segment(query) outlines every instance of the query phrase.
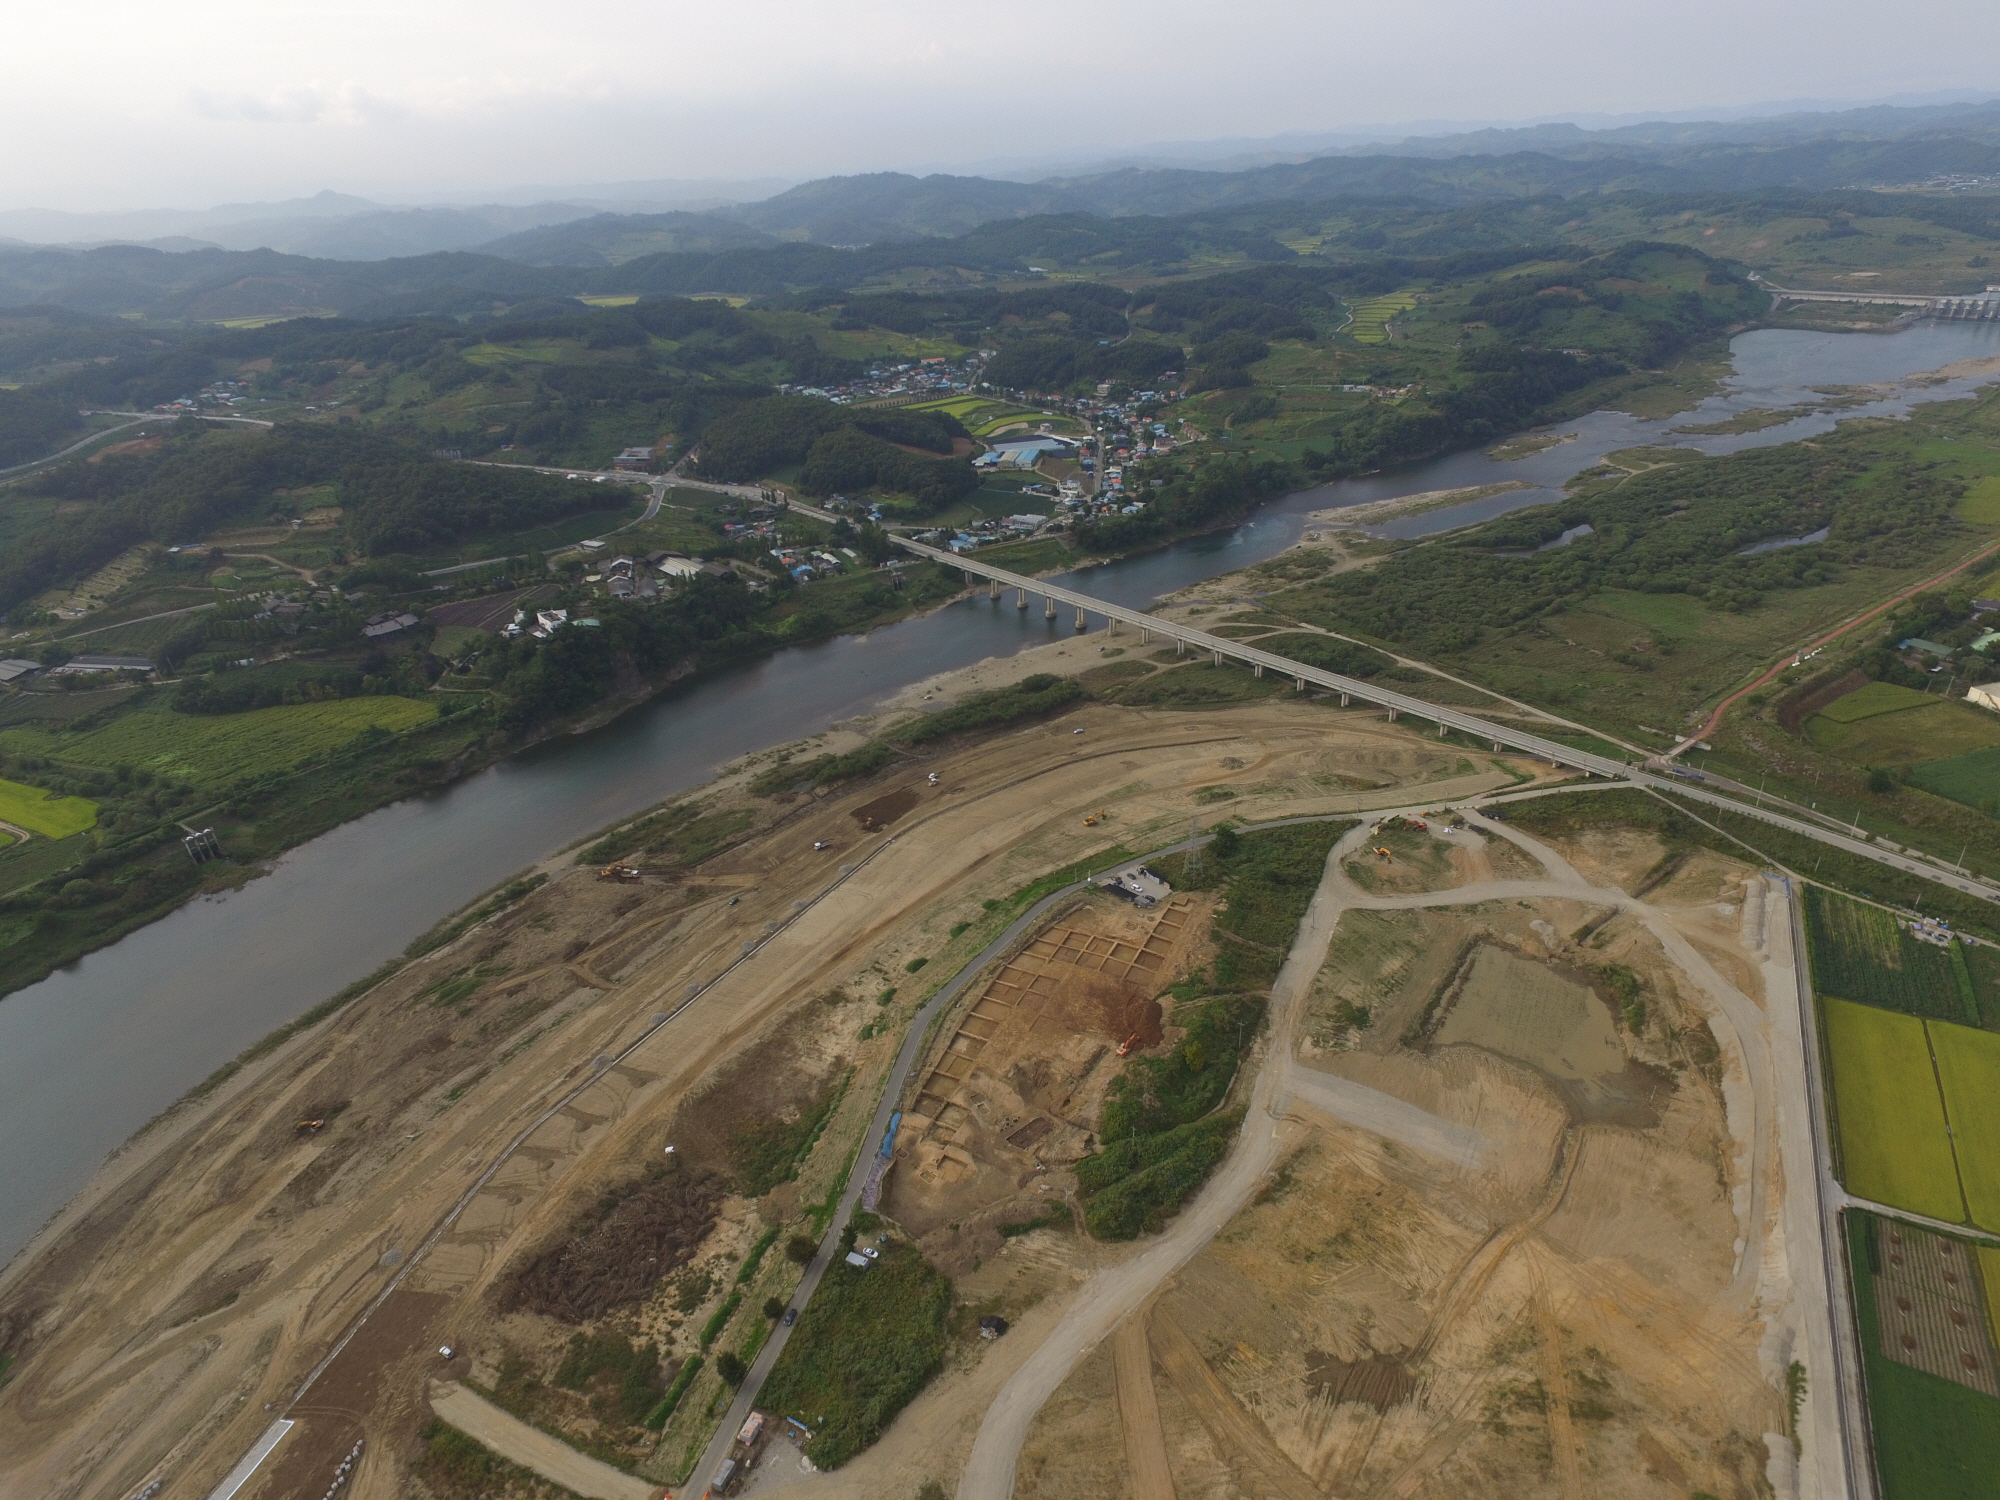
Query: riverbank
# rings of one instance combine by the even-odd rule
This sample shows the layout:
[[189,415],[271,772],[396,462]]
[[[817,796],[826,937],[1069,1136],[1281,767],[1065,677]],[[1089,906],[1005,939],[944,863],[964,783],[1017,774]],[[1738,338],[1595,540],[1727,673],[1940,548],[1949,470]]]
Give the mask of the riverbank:
[[[57,1469],[203,1489],[239,1456],[363,1305],[408,1274],[327,1376],[281,1464],[352,1446],[328,1422],[361,1420],[373,1452],[398,1453],[423,1420],[421,1392],[441,1341],[467,1350],[472,1378],[490,1385],[504,1350],[519,1347],[538,1370],[561,1362],[568,1329],[502,1310],[485,1294],[525,1251],[561,1236],[577,1211],[676,1144],[682,1171],[735,1170],[731,1134],[780,1117],[855,1070],[797,1184],[723,1199],[713,1250],[735,1266],[767,1225],[785,1233],[843,1172],[878,1079],[927,987],[913,974],[953,972],[1008,916],[987,906],[1080,859],[1183,837],[1191,817],[1212,820],[1215,784],[1242,781],[1225,812],[1248,818],[1340,812],[1371,796],[1452,795],[1512,778],[1379,716],[1290,699],[1176,714],[1093,705],[1066,719],[965,741],[826,796],[748,794],[770,751],[730,763],[693,798],[705,817],[749,815],[737,842],[688,867],[645,850],[641,884],[597,881],[569,855],[544,856],[547,881],[168,1118],[105,1170],[0,1281],[0,1349],[16,1357],[0,1410],[14,1438],[0,1457],[0,1487],[41,1494]],[[124,1351],[82,1388],[59,1387],[63,1373],[110,1338]],[[727,1278],[677,1324],[677,1351],[719,1310]],[[478,1188],[500,1149],[540,1120],[515,1169]],[[983,1216],[948,1255],[969,1260],[1004,1239]],[[1383,785],[1370,793],[1326,772],[1360,756]],[[1042,665],[1079,659],[1085,643],[1054,638],[1029,653]],[[712,986],[638,1052],[625,1049],[703,983]],[[720,1343],[733,1349],[756,1322],[759,1281]],[[471,1189],[463,1215],[435,1241],[430,1230]],[[976,690],[988,677],[941,682],[947,694]]]
[[[840,635],[680,684],[589,734],[562,734],[437,789],[395,800],[293,849],[240,889],[201,897],[0,1003],[0,1248],[19,1246],[138,1128],[243,1050],[394,957],[450,913],[468,908],[507,877],[604,826],[706,782],[747,755],[843,726],[908,688],[1035,647],[1074,641],[1071,623],[958,590],[935,608],[860,635]],[[1144,609],[1195,584],[1276,557],[1319,526],[1308,517],[1368,502],[1524,480],[1535,486],[1377,523],[1388,537],[1419,536],[1560,496],[1563,483],[1610,452],[1661,440],[1665,424],[1601,412],[1564,427],[1574,440],[1510,463],[1469,452],[1416,468],[1293,494],[1263,505],[1239,528],[1068,574],[1062,582],[1111,602]],[[1756,333],[1737,340],[1734,394],[1703,408],[1703,418],[1808,399],[1817,385],[1895,380],[2000,348],[2000,327],[1940,323],[1881,338]],[[1767,446],[1830,429],[1831,412],[1765,432],[1669,441],[1709,454]],[[1964,381],[1902,394],[1862,414],[1889,415],[1975,387]]]

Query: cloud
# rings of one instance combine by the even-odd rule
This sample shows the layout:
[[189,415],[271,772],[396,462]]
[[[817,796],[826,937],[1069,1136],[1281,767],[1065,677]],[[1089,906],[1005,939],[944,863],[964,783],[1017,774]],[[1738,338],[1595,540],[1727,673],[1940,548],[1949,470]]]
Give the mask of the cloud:
[[394,122],[408,117],[407,109],[382,98],[352,80],[330,88],[314,83],[277,88],[261,95],[195,90],[188,93],[188,110],[199,119],[216,122],[294,125],[332,124],[365,125]]

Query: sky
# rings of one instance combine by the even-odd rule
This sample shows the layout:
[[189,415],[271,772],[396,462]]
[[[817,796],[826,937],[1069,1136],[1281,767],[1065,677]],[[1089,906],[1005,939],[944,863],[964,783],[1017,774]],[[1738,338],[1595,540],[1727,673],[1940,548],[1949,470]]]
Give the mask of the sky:
[[987,5],[898,0],[38,0],[0,5],[0,55],[10,60],[0,108],[0,208],[128,209],[271,200],[331,189],[400,201],[494,192],[519,184],[813,176],[1126,148],[1154,141],[1263,136],[1411,120],[1502,121],[1580,114],[1724,111],[1775,99],[1864,100],[1956,89],[2000,90],[2000,54],[1991,45],[1992,0],[1905,0],[1888,12],[1873,0],[1394,0],[1014,0]]

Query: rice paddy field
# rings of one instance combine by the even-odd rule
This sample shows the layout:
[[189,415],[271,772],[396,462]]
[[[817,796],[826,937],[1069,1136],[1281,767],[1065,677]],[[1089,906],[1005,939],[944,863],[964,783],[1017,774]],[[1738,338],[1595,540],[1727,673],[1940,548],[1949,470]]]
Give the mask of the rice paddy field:
[[1353,319],[1346,330],[1358,343],[1377,344],[1388,342],[1387,324],[1394,318],[1417,304],[1417,295],[1410,291],[1399,291],[1351,304]]
[[1956,1163],[1971,1223],[2000,1233],[2000,1035],[1947,1024],[1938,1024],[1927,1027],[1956,1156]]
[[1965,1223],[1966,1211],[1943,1102],[1932,1065],[1925,1021],[1836,998],[1821,1001],[1831,1070],[1844,1184],[1857,1196],[1951,1223]]
[[0,729],[0,747],[15,753],[42,755],[61,762],[102,768],[127,765],[203,785],[223,785],[242,777],[286,769],[338,750],[368,731],[399,732],[432,721],[438,713],[434,704],[398,697],[360,697],[336,701],[267,708],[239,714],[208,716],[178,714],[161,705],[131,712],[102,727],[79,734],[63,734],[40,728]]
[[97,822],[98,803],[79,797],[54,798],[41,789],[0,779],[0,820],[51,839],[65,838],[93,827]]
[[[1877,1474],[1882,1500],[1989,1500],[1996,1494],[1995,1475],[2000,1473],[2000,1400],[1884,1355],[1874,1262],[1875,1216],[1851,1210],[1843,1215]],[[1995,1288],[2000,1285],[2000,1251],[1979,1251],[1989,1321],[1995,1317]]]
[[1064,430],[1076,430],[1074,421],[1062,416],[980,396],[961,395],[928,402],[915,403],[907,409],[944,412],[956,418],[976,437],[985,437],[1019,423],[1048,421]]

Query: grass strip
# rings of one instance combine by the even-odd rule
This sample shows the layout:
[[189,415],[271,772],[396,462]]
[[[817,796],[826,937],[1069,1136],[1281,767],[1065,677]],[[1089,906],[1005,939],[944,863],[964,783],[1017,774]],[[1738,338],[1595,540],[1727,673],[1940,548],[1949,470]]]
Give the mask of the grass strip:
[[688,1358],[661,1400],[645,1417],[643,1425],[654,1431],[662,1430],[691,1385],[705,1362],[698,1353]]
[[757,1274],[764,1256],[779,1234],[778,1226],[768,1227],[753,1245],[737,1275],[738,1285],[747,1285]]
[[743,1297],[742,1291],[732,1291],[704,1326],[699,1341],[701,1350],[705,1353],[741,1304]]

